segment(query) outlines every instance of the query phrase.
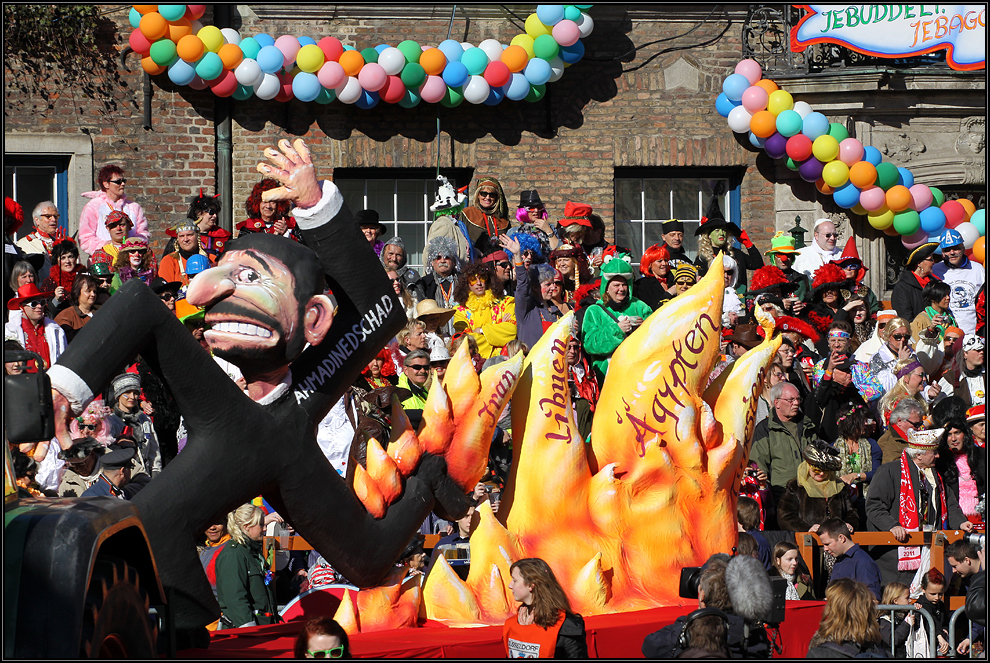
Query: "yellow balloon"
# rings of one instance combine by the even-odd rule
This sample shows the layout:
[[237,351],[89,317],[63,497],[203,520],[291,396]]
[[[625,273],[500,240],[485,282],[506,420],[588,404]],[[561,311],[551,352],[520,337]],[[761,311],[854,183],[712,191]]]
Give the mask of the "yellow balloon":
[[541,22],[535,13],[533,13],[525,20],[525,29],[527,34],[534,40],[538,37],[545,34],[550,35],[552,34],[552,29]]
[[510,45],[517,45],[522,47],[526,52],[528,57],[531,59],[535,57],[535,53],[533,49],[534,38],[526,34],[519,34],[511,40]]
[[[833,137],[826,134],[815,139],[813,143],[813,155],[820,161],[827,163],[836,159],[839,152],[839,142]],[[848,178],[848,168],[845,176]]]
[[850,211],[858,215],[865,216],[869,213],[861,204],[858,203],[852,207]]
[[849,178],[849,169],[846,164],[838,160],[834,160],[825,165],[822,172],[822,178],[828,185],[834,188],[838,188],[847,182]]
[[878,210],[868,213],[867,217],[871,226],[879,230],[884,230],[888,228],[893,224],[894,216],[894,212],[885,205]]
[[296,63],[303,72],[313,73],[319,70],[325,62],[325,56],[321,48],[314,44],[306,44],[298,52],[296,58]]
[[208,50],[215,53],[224,45],[225,41],[224,37],[220,29],[214,26],[210,25],[202,28],[196,35],[201,39]]
[[772,114],[777,115],[786,110],[792,110],[794,103],[791,94],[783,90],[776,90],[769,95],[767,108]]

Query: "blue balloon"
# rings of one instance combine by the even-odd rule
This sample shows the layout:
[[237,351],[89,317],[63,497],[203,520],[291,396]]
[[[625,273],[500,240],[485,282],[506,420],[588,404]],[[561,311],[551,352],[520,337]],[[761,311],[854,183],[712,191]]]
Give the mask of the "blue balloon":
[[483,102],[485,105],[494,106],[501,102],[505,97],[504,87],[491,87],[488,98]]
[[904,167],[898,167],[897,169],[899,174],[898,179],[898,184],[902,185],[909,188],[914,185],[914,177],[912,172],[908,169]]
[[442,77],[447,86],[453,88],[461,87],[467,81],[469,74],[466,66],[458,61],[450,61],[445,67],[442,74]]
[[883,158],[881,152],[876,148],[872,146],[866,146],[864,149],[864,155],[863,160],[867,161],[875,166],[879,165],[882,161]]
[[753,146],[759,149],[763,148],[766,139],[757,136],[750,131],[748,133],[749,141]]
[[266,46],[274,46],[275,41],[273,37],[265,33],[260,33],[256,35],[255,34],[254,38],[262,48]]
[[402,99],[398,103],[398,105],[404,108],[411,108],[417,106],[421,101],[421,96],[415,91],[407,89],[405,94]]
[[379,55],[390,46],[388,44],[381,44],[374,47],[374,48]]
[[243,52],[245,58],[256,59],[261,49],[261,43],[260,45],[254,37],[247,37],[238,44]]
[[130,24],[133,29],[138,29],[142,15],[133,6],[129,12],[128,20]]
[[530,90],[530,85],[523,74],[519,73],[513,73],[510,82],[502,88],[505,93],[505,96],[514,101],[521,101],[526,97]]
[[459,41],[448,39],[438,45],[439,50],[444,53],[448,62],[459,62],[464,52],[464,50]]
[[722,91],[730,101],[740,102],[743,92],[750,87],[749,80],[741,74],[734,74],[728,76],[723,82]]
[[374,107],[379,101],[380,97],[378,93],[376,92],[363,91],[361,95],[355,103],[356,107],[367,110]]
[[300,46],[311,45],[316,45],[317,42],[313,39],[309,37],[299,37],[298,40]]
[[851,209],[859,202],[860,190],[849,181],[833,192],[833,200],[836,205],[845,209]]
[[551,67],[547,61],[540,58],[531,58],[528,62],[523,71],[524,76],[531,85],[541,85],[547,83],[552,73]]
[[273,74],[279,71],[284,66],[284,55],[280,49],[273,45],[262,47],[257,56],[257,61],[263,72]]
[[724,93],[720,93],[716,99],[716,103],[715,104],[716,110],[722,117],[727,118],[732,109],[741,105],[741,101],[732,101]]
[[178,58],[173,64],[168,67],[168,77],[173,83],[179,86],[186,86],[194,80],[196,73],[194,66]]
[[565,64],[572,64],[578,62],[584,55],[585,51],[585,47],[583,42],[580,40],[569,46],[559,48],[559,55]]
[[564,19],[565,10],[563,5],[538,5],[536,12],[538,19],[545,25],[552,26]]
[[[923,230],[931,235],[939,234],[945,226],[947,220],[943,211],[936,206],[932,205],[924,209],[919,213],[921,228]],[[933,241],[940,241],[940,239],[936,239]]]
[[308,72],[299,72],[294,77],[292,81],[292,91],[294,96],[299,100],[305,102],[314,101],[318,96],[322,87],[316,75]]
[[802,133],[807,137],[813,141],[817,138],[828,133],[830,126],[828,119],[822,113],[813,111],[803,118]]

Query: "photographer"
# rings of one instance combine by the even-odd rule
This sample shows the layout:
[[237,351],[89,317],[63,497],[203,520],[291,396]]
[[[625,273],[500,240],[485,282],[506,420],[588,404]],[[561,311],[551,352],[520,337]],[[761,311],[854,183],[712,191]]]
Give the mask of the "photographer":
[[[770,644],[763,624],[772,609],[773,596],[767,576],[760,562],[754,558],[741,556],[731,558],[723,554],[716,554],[711,557],[695,576],[682,584],[682,597],[689,598],[695,582],[699,609],[714,608],[723,612],[727,618],[727,648],[731,658],[770,658]],[[680,617],[673,623],[647,636],[642,646],[642,652],[645,658],[673,658],[699,645],[688,638],[688,621],[693,622],[702,616],[695,612]]]

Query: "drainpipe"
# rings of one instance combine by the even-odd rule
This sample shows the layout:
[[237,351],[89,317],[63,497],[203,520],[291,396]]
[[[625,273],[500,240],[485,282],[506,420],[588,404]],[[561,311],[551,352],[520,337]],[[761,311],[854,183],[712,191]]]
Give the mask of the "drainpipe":
[[[220,226],[233,233],[233,210],[234,206],[233,195],[232,160],[232,105],[231,98],[216,97],[215,104],[216,189],[222,203],[219,221]],[[214,4],[214,23],[219,29],[232,27],[231,4]]]

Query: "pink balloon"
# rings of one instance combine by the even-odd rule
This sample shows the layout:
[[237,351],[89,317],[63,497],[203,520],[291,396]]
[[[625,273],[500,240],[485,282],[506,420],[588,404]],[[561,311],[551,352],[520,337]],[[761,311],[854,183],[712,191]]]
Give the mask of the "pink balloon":
[[580,37],[580,31],[577,25],[574,21],[563,19],[554,25],[552,29],[552,35],[555,41],[561,46],[570,46],[576,43]]
[[285,65],[290,66],[295,60],[297,54],[301,47],[297,38],[291,35],[282,35],[276,39],[274,44],[283,54],[285,58]]
[[885,191],[881,188],[877,186],[870,186],[860,192],[860,203],[867,211],[876,211],[880,209],[885,205],[886,201]]
[[739,62],[736,66],[734,72],[743,75],[750,83],[750,85],[755,85],[762,77],[762,69],[758,62],[752,59],[747,59]]
[[904,247],[909,250],[912,250],[920,246],[928,241],[929,236],[927,232],[923,230],[920,230],[909,236],[903,236],[901,240]]
[[430,75],[420,88],[420,93],[422,100],[428,103],[437,103],[444,97],[447,87],[441,76]]
[[327,61],[320,69],[317,74],[318,79],[322,86],[327,89],[334,89],[346,79],[346,73],[341,65],[335,61]]
[[865,153],[864,147],[860,141],[854,138],[846,138],[839,143],[839,160],[851,167],[855,163],[862,160]]
[[364,89],[371,92],[376,92],[382,89],[386,84],[388,76],[383,67],[376,63],[368,63],[363,66],[358,75],[358,79]]
[[915,184],[909,188],[911,199],[910,208],[919,212],[932,205],[933,200],[933,195],[929,187],[923,184]]
[[762,110],[766,109],[768,102],[768,92],[762,87],[753,85],[744,91],[741,99],[742,105],[749,113],[754,114]]

